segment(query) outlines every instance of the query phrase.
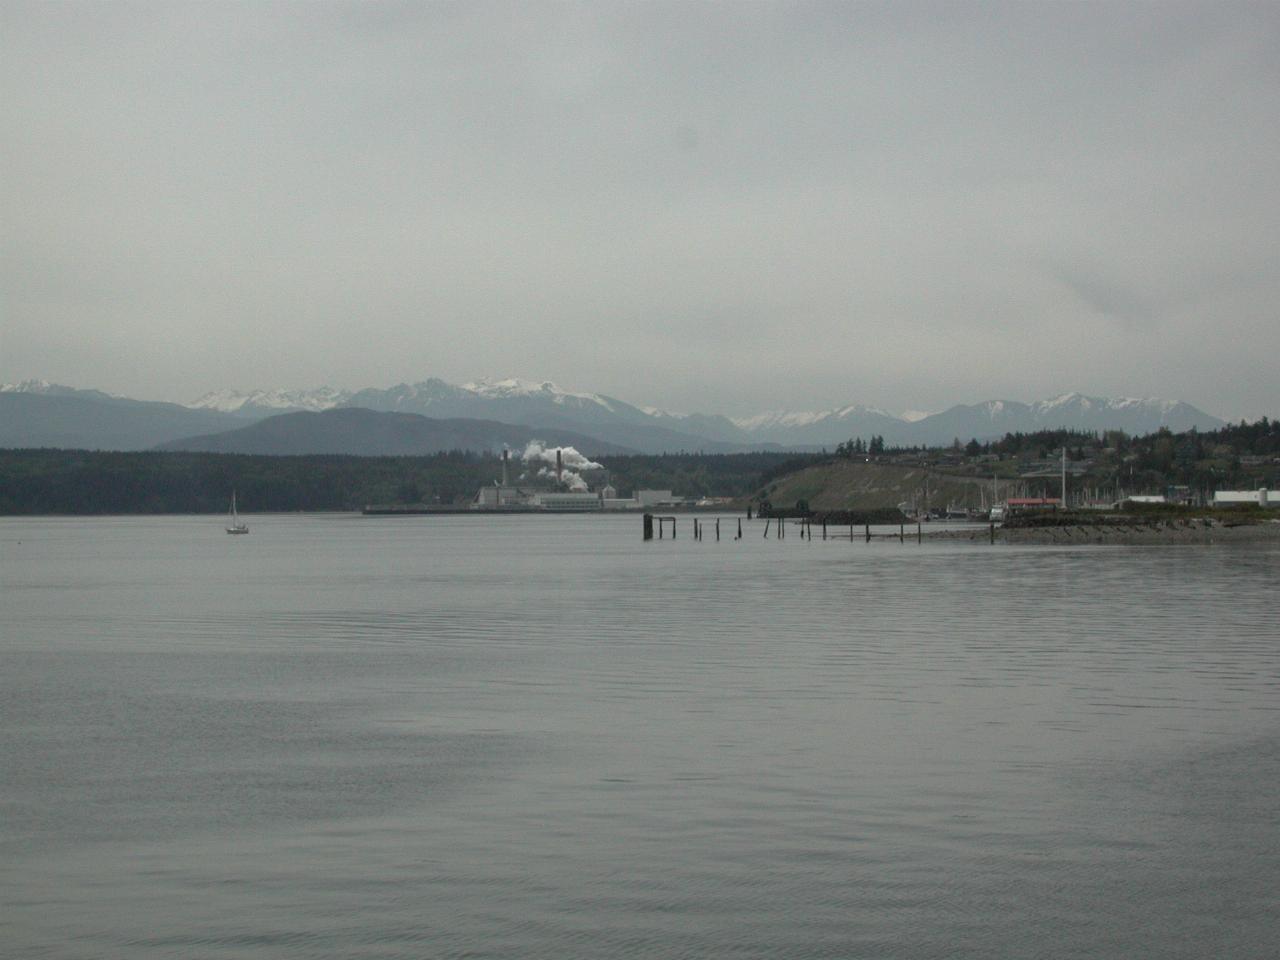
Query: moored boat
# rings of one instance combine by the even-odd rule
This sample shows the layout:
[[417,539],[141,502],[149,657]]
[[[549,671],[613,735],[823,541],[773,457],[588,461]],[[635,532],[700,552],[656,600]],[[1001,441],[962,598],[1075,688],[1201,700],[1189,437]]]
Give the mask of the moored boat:
[[239,535],[249,533],[249,526],[239,519],[236,506],[236,497],[233,490],[229,515],[228,525],[226,528],[226,533]]

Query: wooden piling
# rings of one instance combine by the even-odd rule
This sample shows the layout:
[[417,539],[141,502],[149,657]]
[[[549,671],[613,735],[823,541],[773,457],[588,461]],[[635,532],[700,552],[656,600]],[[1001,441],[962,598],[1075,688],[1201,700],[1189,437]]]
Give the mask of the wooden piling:
[[646,512],[643,516],[643,541],[649,541],[653,539],[653,518],[652,514]]

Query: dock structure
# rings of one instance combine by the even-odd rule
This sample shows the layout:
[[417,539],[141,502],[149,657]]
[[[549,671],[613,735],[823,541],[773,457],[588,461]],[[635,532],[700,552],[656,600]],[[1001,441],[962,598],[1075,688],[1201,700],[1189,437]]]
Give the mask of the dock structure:
[[[822,540],[847,540],[851,542],[861,541],[869,544],[873,541],[896,540],[904,545],[907,541],[905,520],[899,522],[897,531],[873,532],[871,522],[862,523],[863,530],[858,532],[854,523],[849,524],[847,533],[829,530],[826,519],[819,521]],[[670,539],[676,539],[676,516],[645,513],[643,517],[643,540],[648,541],[655,539],[665,539],[666,525],[670,523]],[[714,532],[714,541],[721,541],[720,516],[708,521],[694,516],[691,520],[693,541],[698,542],[705,540],[709,529]],[[761,536],[767,540],[772,533],[775,539],[781,540],[786,538],[787,518],[766,516]],[[797,527],[801,539],[813,542],[815,535],[813,519],[806,517],[792,518],[793,525]],[[736,534],[731,539],[738,542],[744,538],[743,517],[738,517]],[[989,523],[985,539],[994,544],[996,540],[996,523]],[[919,544],[924,542],[922,522],[917,517],[915,542]]]
[[[676,539],[676,516],[661,516],[645,513],[643,517],[643,540],[648,541],[654,539],[655,520],[657,523],[658,539],[663,539],[665,526],[669,522],[671,526],[671,539]],[[697,521],[695,519],[695,539],[696,537],[696,525]]]

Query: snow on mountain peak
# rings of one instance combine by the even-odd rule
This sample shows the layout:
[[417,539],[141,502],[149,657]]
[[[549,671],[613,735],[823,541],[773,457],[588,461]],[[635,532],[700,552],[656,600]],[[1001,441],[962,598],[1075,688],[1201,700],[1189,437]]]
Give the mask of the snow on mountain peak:
[[232,390],[221,390],[208,393],[187,406],[197,409],[207,409],[233,413],[238,412],[247,407],[255,407],[264,409],[320,411],[340,406],[349,399],[350,393],[325,386],[312,390],[256,390],[247,392]]
[[44,379],[27,379],[19,382],[0,384],[0,393],[21,393],[47,395],[68,394],[84,392],[75,388],[53,383]]
[[571,399],[596,404],[610,410],[612,406],[599,395],[563,390],[552,381],[534,381],[511,378],[496,380],[482,378],[462,385],[461,389],[487,399],[507,399],[525,397],[546,399],[562,405]]
[[30,393],[39,394],[48,393],[54,385],[46,380],[28,379],[15,383],[8,383],[0,384],[0,393]]
[[1041,415],[1050,414],[1068,408],[1076,408],[1083,411],[1104,410],[1114,411],[1142,409],[1165,414],[1178,406],[1179,401],[1156,398],[1145,398],[1123,397],[1117,398],[1091,397],[1075,392],[1069,392],[1054,398],[1039,401],[1030,405]]
[[1094,400],[1077,392],[1068,392],[1056,397],[1033,404],[1038,410],[1046,412],[1061,409],[1065,407],[1074,406],[1084,409],[1092,409],[1094,405]]
[[752,431],[767,427],[783,425],[789,426],[804,425],[822,417],[823,414],[811,412],[789,412],[779,410],[766,412],[746,417],[730,417],[731,422],[743,430]]
[[0,393],[26,394],[48,396],[77,397],[99,399],[120,399],[116,395],[96,389],[83,389],[56,383],[43,379],[30,378],[19,382],[0,384]]
[[1107,407],[1111,409],[1131,409],[1137,407],[1143,407],[1167,413],[1179,405],[1180,401],[1157,398],[1137,398],[1127,397],[1125,398],[1117,398],[1106,401]]
[[745,431],[757,431],[767,428],[790,427],[803,427],[825,421],[839,421],[862,415],[880,416],[897,419],[883,410],[858,404],[854,404],[823,411],[770,411],[746,417],[730,418],[732,423]]

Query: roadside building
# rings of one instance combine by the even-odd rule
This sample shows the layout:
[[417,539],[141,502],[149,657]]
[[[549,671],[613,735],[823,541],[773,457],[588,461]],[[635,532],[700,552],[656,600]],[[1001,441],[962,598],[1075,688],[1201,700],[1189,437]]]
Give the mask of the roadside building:
[[1245,491],[1218,491],[1214,492],[1213,506],[1225,506],[1250,504],[1268,508],[1280,508],[1280,499],[1270,498],[1268,489],[1264,487],[1257,490]]

